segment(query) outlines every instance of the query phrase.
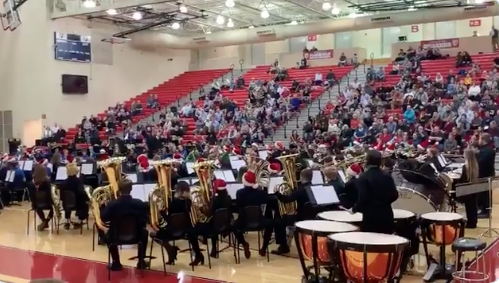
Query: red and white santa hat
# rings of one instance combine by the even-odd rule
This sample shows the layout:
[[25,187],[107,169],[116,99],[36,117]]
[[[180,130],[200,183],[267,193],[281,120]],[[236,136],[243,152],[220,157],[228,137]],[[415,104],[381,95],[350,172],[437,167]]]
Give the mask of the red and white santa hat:
[[106,150],[104,149],[100,149],[99,153],[102,154],[106,154]]
[[252,143],[251,146],[252,147],[258,150],[259,149],[259,145],[256,143]]
[[182,154],[181,154],[177,152],[178,153],[174,153],[173,156],[173,158],[175,162],[179,162],[179,163],[183,162],[183,159]]
[[222,190],[226,190],[227,184],[225,180],[221,179],[215,179],[213,182],[213,187],[215,192],[218,191]]
[[394,143],[389,143],[386,149],[388,151],[389,151],[393,152],[395,149],[396,144]]
[[418,144],[417,147],[420,150],[426,150],[429,144],[428,140],[424,140]]
[[282,171],[280,163],[274,162],[275,163],[271,163],[268,165],[268,169],[270,173],[275,174],[281,174]]
[[356,163],[353,163],[347,170],[347,174],[351,176],[358,176],[361,172],[362,174],[362,169],[360,165]]
[[237,146],[236,145],[232,151],[232,154],[237,156],[241,156],[242,154],[242,149],[239,147]]
[[66,158],[66,159],[68,163],[72,163],[74,161],[74,157],[72,155],[68,155]]
[[227,153],[231,152],[231,148],[230,145],[224,145],[223,150],[225,150],[223,151]]
[[281,151],[285,149],[285,148],[284,144],[280,141],[276,141],[274,144],[274,146],[276,149]]
[[257,181],[256,174],[252,171],[246,171],[248,172],[244,173],[242,180],[243,185],[246,186],[250,187],[255,188],[255,189],[259,187],[258,183],[257,185]]
[[265,146],[267,151],[272,151],[274,148],[273,144],[268,144]]

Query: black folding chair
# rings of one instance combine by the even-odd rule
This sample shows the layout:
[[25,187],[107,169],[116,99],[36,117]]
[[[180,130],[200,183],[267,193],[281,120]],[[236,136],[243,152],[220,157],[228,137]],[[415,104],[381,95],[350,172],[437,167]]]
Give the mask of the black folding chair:
[[[156,237],[152,237],[152,240],[150,248],[150,257],[152,257],[153,246],[155,242],[160,244],[163,258],[163,266],[165,266],[163,241],[173,241],[173,245],[175,246],[175,241],[181,240],[185,240],[189,231],[191,227],[191,222],[188,214],[184,213],[176,213],[169,216],[167,227],[163,228],[168,231],[168,235],[167,239],[161,239]],[[190,256],[192,259],[192,247],[188,241],[189,247]],[[192,266],[192,270],[194,271],[194,266]],[[166,275],[166,266],[164,271]]]
[[[52,204],[48,201],[51,196],[46,193],[47,192],[41,192],[41,191],[35,193],[35,199],[32,203],[32,208],[28,211],[27,216],[27,235],[29,235],[30,213],[33,212],[34,218],[34,230],[38,229],[37,228],[37,217],[36,210],[41,210],[43,211],[48,210],[52,210],[53,208]],[[51,232],[53,232],[53,227],[57,224],[56,215],[55,211],[54,210],[54,215],[51,220],[52,221],[52,225],[50,227]]]
[[[263,230],[266,228],[263,222],[264,218],[262,215],[262,208],[259,206],[248,206],[244,208],[244,216],[245,221],[243,226],[240,232],[257,232],[258,236],[258,251],[261,247],[261,237],[263,237]],[[240,263],[240,253],[239,242],[237,242],[237,263]],[[268,246],[266,252],[267,258],[268,263],[270,260]]]
[[[225,208],[221,208],[216,210],[211,221],[210,233],[204,236],[208,239],[215,237],[221,240],[216,242],[216,246],[217,258],[220,251],[219,248],[219,244],[223,237],[227,234],[229,242],[229,246],[223,249],[229,248],[231,246],[233,247],[234,257],[237,263],[236,249],[235,240],[233,232],[233,228],[231,224],[232,218],[229,209]],[[211,268],[211,261],[210,257],[209,244],[207,240],[206,246],[209,268]]]
[[[77,210],[76,197],[76,196],[73,191],[65,190],[63,190],[61,195],[62,203],[63,210],[66,212],[68,211],[72,212]],[[83,232],[83,224],[86,224],[87,228],[88,231],[89,229],[88,217],[86,217],[88,218],[83,220],[80,226],[80,236]],[[60,225],[58,225],[57,230],[57,234],[59,233],[59,229]]]
[[[134,245],[138,245],[138,249],[143,245],[148,244],[142,242],[138,233],[140,232],[139,227],[137,227],[137,216],[133,215],[124,215],[120,220],[111,222],[111,224],[108,235],[106,240],[108,247],[108,268],[111,264],[111,258],[110,247],[113,246]],[[108,280],[111,281],[111,270],[109,267],[108,270]],[[144,267],[141,270],[141,276],[144,277]]]

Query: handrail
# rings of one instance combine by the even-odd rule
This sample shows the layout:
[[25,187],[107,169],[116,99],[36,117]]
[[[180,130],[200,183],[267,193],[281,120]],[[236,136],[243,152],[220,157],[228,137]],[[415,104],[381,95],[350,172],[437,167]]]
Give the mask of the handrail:
[[240,68],[241,73],[243,70],[243,65],[245,61],[244,59],[241,59],[239,60]]
[[371,61],[370,65],[371,69],[373,67],[373,63],[374,57],[375,56],[373,52],[370,54],[370,60],[371,58],[370,62]]
[[296,118],[296,128],[299,129],[299,123],[298,125],[299,119],[298,120],[299,116],[300,115],[297,115]]
[[284,137],[286,140],[287,136],[287,129],[286,125],[287,127],[287,122],[286,122],[283,127],[284,127]]

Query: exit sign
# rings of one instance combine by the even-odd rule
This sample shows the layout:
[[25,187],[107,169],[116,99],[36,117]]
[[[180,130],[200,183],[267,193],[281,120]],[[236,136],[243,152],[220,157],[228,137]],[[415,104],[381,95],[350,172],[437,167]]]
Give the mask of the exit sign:
[[480,27],[481,25],[481,21],[480,19],[477,19],[473,20],[469,20],[469,26],[472,27]]

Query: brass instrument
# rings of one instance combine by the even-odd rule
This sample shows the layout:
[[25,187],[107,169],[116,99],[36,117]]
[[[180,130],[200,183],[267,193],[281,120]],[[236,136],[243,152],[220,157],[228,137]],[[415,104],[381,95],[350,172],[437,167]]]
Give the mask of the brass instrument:
[[[281,156],[277,158],[282,164],[285,176],[285,182],[280,184],[274,188],[274,192],[278,192],[283,195],[289,195],[296,189],[298,185],[298,181],[296,177],[296,158],[299,154],[293,154]],[[281,216],[290,215],[295,215],[297,212],[297,202],[295,201],[288,203],[284,203],[278,200],[278,204],[279,210]]]
[[123,157],[113,157],[102,161],[98,161],[97,164],[100,168],[102,168],[107,176],[109,184],[111,187],[114,198],[118,198],[118,182],[123,179],[122,168],[122,162],[126,159]]
[[366,154],[363,154],[358,156],[347,158],[345,155],[345,159],[336,163],[337,168],[339,168],[343,170],[347,170],[352,164],[360,163],[361,164],[365,164],[366,160]]
[[151,227],[157,231],[161,228],[165,227],[167,223],[160,213],[160,211],[165,211],[165,215],[167,213],[169,204],[171,200],[172,196],[172,182],[171,184],[172,172],[175,165],[174,161],[170,159],[158,161],[153,162],[153,166],[157,172],[158,178],[158,185],[151,191],[149,195],[150,219]]
[[198,161],[194,164],[193,168],[197,175],[199,180],[199,185],[191,187],[191,202],[192,200],[190,218],[193,226],[199,223],[207,223],[211,218],[207,216],[209,208],[212,192],[212,183],[214,167],[214,161],[209,160],[207,161]]
[[266,160],[259,158],[261,157],[251,155],[247,155],[243,157],[243,159],[246,163],[247,169],[255,173],[257,182],[258,185],[263,188],[267,188],[270,184],[270,173],[268,170],[268,166],[271,164]]
[[95,221],[96,226],[101,230],[106,230],[110,224],[102,222],[100,211],[101,207],[107,205],[108,202],[113,199],[113,191],[111,185],[106,186],[102,186],[97,188],[92,191],[90,186],[85,186],[84,189],[90,201],[91,208]]
[[60,221],[62,217],[62,209],[63,211],[62,204],[60,190],[55,184],[52,184],[51,187],[51,196],[53,203],[53,208],[55,216],[58,221]]

